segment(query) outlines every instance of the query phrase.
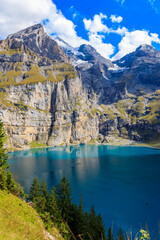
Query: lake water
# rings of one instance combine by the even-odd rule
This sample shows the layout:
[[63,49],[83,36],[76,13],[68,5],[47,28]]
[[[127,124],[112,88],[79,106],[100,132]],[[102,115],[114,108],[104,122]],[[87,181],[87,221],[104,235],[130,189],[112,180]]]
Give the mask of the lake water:
[[101,145],[100,146],[85,145],[77,146],[57,147],[42,149],[34,149],[23,151],[14,152],[9,155],[10,170],[14,175],[16,179],[24,188],[25,192],[28,192],[35,176],[37,176],[41,182],[44,177],[49,187],[56,186],[64,175],[67,177],[71,184],[73,195],[73,201],[78,203],[82,192],[84,208],[88,211],[94,204],[96,212],[102,215],[106,228],[112,226],[115,231],[120,227],[125,231],[129,232],[131,229],[134,234],[142,227],[144,228],[147,225],[152,236],[158,238],[158,226],[160,218],[160,150],[142,147],[126,146],[121,147]]

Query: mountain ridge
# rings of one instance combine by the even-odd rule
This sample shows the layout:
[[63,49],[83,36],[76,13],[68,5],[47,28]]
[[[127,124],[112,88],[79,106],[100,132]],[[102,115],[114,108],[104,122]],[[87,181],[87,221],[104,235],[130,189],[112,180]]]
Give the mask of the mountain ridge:
[[160,128],[159,126],[160,122],[160,61],[159,52],[152,47],[147,45],[143,45],[136,49],[136,51],[116,61],[112,61],[104,58],[92,47],[84,44],[75,49],[68,45],[66,50],[59,47],[56,41],[46,34],[41,24],[38,24],[14,34],[9,35],[8,39],[0,41],[0,115],[3,121],[8,137],[7,147],[12,148],[23,148],[35,146],[48,146],[85,143],[103,143],[140,141],[143,142],[152,142],[159,138]]

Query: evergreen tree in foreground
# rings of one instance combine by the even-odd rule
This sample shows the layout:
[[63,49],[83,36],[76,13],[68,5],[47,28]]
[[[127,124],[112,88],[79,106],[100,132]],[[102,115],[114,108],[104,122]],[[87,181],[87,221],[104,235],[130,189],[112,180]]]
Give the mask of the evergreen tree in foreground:
[[6,150],[4,148],[5,132],[3,128],[3,124],[1,120],[0,121],[0,168],[3,168],[3,170],[8,168],[9,165],[7,163],[8,157],[7,159]]
[[23,188],[16,182],[15,182],[11,173],[9,170],[7,170],[9,166],[7,162],[8,159],[6,151],[4,148],[4,143],[6,136],[5,137],[5,132],[3,128],[3,124],[1,120],[0,121],[0,189],[3,190],[7,190],[13,194],[17,196],[24,196]]
[[107,240],[113,240],[113,235],[111,227],[108,229],[108,231]]
[[29,198],[28,199],[34,203],[37,201],[40,196],[40,185],[37,177],[35,177],[35,179],[33,181],[32,185],[30,189]]
[[90,231],[90,227],[89,225],[87,216],[84,211],[83,208],[82,201],[78,207],[76,206],[78,205],[74,204],[72,206],[72,210],[71,214],[72,220],[70,223],[70,227],[74,235],[79,238],[84,240],[88,240],[89,237],[88,234]]
[[120,228],[118,233],[117,240],[125,240],[123,232],[121,228]]
[[0,121],[0,189],[4,190],[6,189],[6,185],[7,175],[6,170],[8,167],[7,161],[7,157],[4,147],[3,148],[4,143],[5,135],[3,127],[3,124],[1,120]]
[[[44,222],[47,229],[52,229],[52,227],[56,225],[59,229],[64,238],[69,240],[73,239],[94,240],[113,240],[112,229],[111,231],[111,227],[108,232],[108,238],[106,238],[105,229],[101,215],[97,215],[93,206],[89,212],[90,213],[84,212],[83,205],[82,196],[80,201],[80,205],[78,206],[72,203],[72,199],[71,197],[72,193],[70,185],[68,180],[64,176],[60,182],[57,186],[57,188],[53,187],[51,191],[48,192],[46,182],[43,180],[41,184],[39,184],[37,176],[34,180],[30,190],[29,198],[34,204],[35,208]],[[118,236],[119,236],[119,240],[123,240],[121,231]]]
[[62,221],[61,212],[59,208],[58,207],[56,196],[55,192],[55,188],[53,187],[49,195],[49,197],[47,203],[47,210],[50,214],[51,220],[55,223],[59,225]]
[[72,206],[71,199],[72,201],[71,197],[72,193],[69,181],[67,180],[65,176],[61,179],[61,180],[56,189],[56,194],[57,202],[58,206],[61,211],[61,213],[63,220],[67,222],[69,224],[71,220],[71,208]]
[[103,220],[100,214],[97,216],[97,235],[102,238],[99,239],[104,240],[106,240],[106,233],[105,235],[106,230],[104,226]]
[[105,230],[102,218],[100,214],[97,217],[95,211],[94,206],[93,205],[89,213],[89,220],[90,230],[90,234],[93,240],[106,240],[105,231]]
[[44,179],[43,180],[40,186],[40,195],[39,200],[37,204],[41,212],[44,213],[47,211],[47,203],[49,196],[48,190],[47,189],[47,185]]

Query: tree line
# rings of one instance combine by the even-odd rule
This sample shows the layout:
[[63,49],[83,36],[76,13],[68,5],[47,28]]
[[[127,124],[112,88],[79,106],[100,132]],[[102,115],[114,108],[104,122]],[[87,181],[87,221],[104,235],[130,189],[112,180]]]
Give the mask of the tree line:
[[[97,215],[93,205],[88,213],[84,211],[82,198],[81,196],[80,203],[78,206],[72,202],[72,191],[69,182],[64,175],[57,187],[53,187],[51,191],[48,191],[46,183],[44,179],[39,185],[38,177],[35,178],[31,187],[30,192],[28,196],[28,201],[32,201],[31,202],[43,220],[45,224],[46,228],[52,228],[54,224],[61,230],[61,234],[63,234],[66,239],[77,239],[90,240],[88,239],[95,240],[113,240],[112,228],[109,228],[107,238],[106,235],[106,231],[104,225],[103,220],[100,214]],[[119,240],[124,240],[124,237],[121,228],[117,236]]]
[[[104,226],[103,220],[100,214],[97,215],[95,211],[94,206],[92,206],[89,212],[84,211],[83,205],[82,196],[81,197],[79,205],[72,203],[72,190],[69,182],[64,175],[59,184],[55,187],[54,187],[49,191],[46,183],[44,179],[40,184],[37,177],[34,179],[28,195],[25,194],[22,187],[14,180],[12,175],[10,171],[8,170],[9,166],[7,162],[8,159],[6,151],[4,147],[5,133],[1,119],[0,121],[0,189],[6,191],[15,195],[22,198],[35,208],[39,215],[42,219],[44,223],[47,230],[50,231],[56,226],[59,230],[64,239],[69,240],[73,239],[74,240],[114,240],[112,229],[113,228],[109,228],[106,237],[106,230]],[[149,240],[149,235],[146,231],[142,230],[140,231],[141,237],[138,239]],[[125,238],[122,229],[120,229],[116,237],[117,240],[124,240]]]

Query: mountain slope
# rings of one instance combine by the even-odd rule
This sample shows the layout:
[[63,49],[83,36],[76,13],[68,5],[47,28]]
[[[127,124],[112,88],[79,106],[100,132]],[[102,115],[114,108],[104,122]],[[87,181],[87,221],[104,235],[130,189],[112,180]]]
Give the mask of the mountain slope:
[[[26,203],[24,202],[20,199],[13,195],[6,192],[0,190],[0,240],[6,240],[10,239],[15,240],[34,240],[32,239],[41,240],[50,240],[48,239],[57,240],[63,240],[62,236],[56,237],[49,237],[49,235],[46,231],[41,220],[35,210]],[[56,235],[58,235],[58,231],[55,230]]]
[[64,62],[69,62],[69,60],[62,50],[58,45],[51,37],[46,34],[42,25],[41,24],[37,24],[32,26],[18,32],[10,35],[6,38],[10,40],[15,40],[20,43],[22,43],[34,52],[38,53],[41,56],[46,57],[54,61],[56,60]]
[[0,42],[0,116],[4,123],[8,137],[8,148],[21,148],[41,146],[47,146],[95,142],[102,143],[120,141],[124,140],[129,142],[134,141],[152,142],[156,139],[159,139],[160,129],[160,88],[159,75],[160,53],[150,46],[146,45],[141,46],[134,52],[117,61],[113,62],[102,57],[93,47],[84,44],[75,49],[59,38],[54,40],[45,33],[41,23],[11,35],[7,39]]
[[156,50],[151,46],[147,45],[140,45],[136,50],[136,51],[127,55],[121,59],[115,62],[119,67],[125,67],[126,71],[120,75],[118,76],[126,80],[127,87],[129,92],[135,93],[137,94],[140,89],[143,89],[144,93],[150,93],[160,88],[160,52]]

